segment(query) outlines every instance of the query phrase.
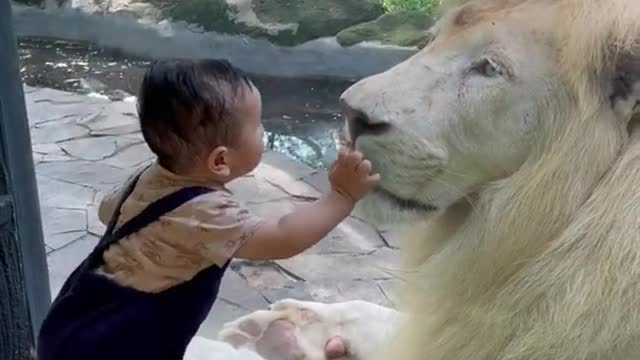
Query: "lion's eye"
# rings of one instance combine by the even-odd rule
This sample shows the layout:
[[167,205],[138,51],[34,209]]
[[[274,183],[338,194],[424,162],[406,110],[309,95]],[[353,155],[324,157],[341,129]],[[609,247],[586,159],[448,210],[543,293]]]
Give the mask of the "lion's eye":
[[493,60],[488,58],[485,58],[479,62],[474,66],[474,70],[484,76],[489,77],[494,77],[501,76],[505,74],[504,68],[499,64]]
[[499,72],[496,65],[490,61],[486,60],[481,69],[481,72],[486,76],[491,77],[498,76]]

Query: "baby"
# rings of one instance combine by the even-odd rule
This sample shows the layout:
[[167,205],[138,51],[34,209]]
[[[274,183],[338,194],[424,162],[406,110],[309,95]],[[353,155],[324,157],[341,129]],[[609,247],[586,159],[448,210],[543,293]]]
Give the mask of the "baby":
[[138,107],[140,123],[144,139],[158,158],[155,162],[130,178],[125,184],[106,196],[99,207],[99,217],[107,226],[106,232],[94,250],[65,282],[41,328],[38,344],[38,360],[99,360],[182,359],[186,347],[208,314],[217,297],[221,279],[232,258],[263,260],[288,258],[300,253],[317,243],[350,214],[357,201],[363,197],[377,180],[378,175],[371,175],[371,165],[360,153],[344,148],[328,174],[332,189],[316,201],[279,218],[265,219],[253,215],[234,199],[226,184],[254,170],[259,163],[263,152],[263,132],[260,93],[244,73],[225,61],[202,60],[157,63],[151,66],[142,81]]

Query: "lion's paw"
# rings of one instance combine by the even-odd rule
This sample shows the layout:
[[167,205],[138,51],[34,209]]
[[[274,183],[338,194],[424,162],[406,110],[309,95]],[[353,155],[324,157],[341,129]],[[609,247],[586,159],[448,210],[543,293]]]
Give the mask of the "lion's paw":
[[260,310],[239,318],[224,325],[223,329],[219,332],[219,339],[232,345],[237,348],[244,347],[260,338],[271,323],[278,319],[279,314],[273,312],[268,310]]
[[268,360],[326,359],[326,352],[335,352],[333,343],[329,341],[330,327],[328,328],[318,310],[327,305],[323,304],[286,299],[272,304],[269,310],[260,310],[239,318],[225,325],[219,335],[220,340],[228,343],[237,348],[244,348],[253,350]]

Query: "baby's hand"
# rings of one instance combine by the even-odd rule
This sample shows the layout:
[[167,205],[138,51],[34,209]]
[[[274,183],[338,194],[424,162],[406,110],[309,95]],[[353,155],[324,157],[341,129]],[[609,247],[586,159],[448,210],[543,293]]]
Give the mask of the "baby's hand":
[[373,185],[379,180],[379,174],[370,175],[371,169],[371,163],[364,158],[363,154],[358,151],[353,151],[346,147],[341,148],[337,159],[330,170],[329,175],[329,180],[334,191],[346,196],[354,202],[358,201],[368,193]]

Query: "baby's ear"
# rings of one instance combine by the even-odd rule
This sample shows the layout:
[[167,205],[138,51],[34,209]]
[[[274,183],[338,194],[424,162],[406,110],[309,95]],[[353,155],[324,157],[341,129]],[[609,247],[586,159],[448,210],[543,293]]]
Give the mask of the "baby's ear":
[[228,177],[231,171],[229,166],[227,157],[229,153],[227,148],[223,146],[219,146],[212,151],[209,155],[207,162],[208,169],[214,174],[221,177]]

